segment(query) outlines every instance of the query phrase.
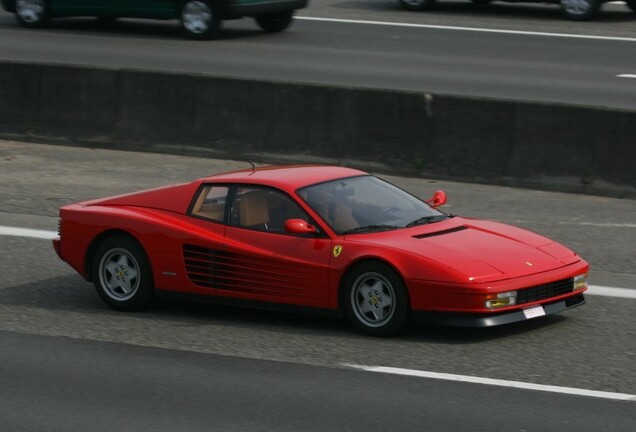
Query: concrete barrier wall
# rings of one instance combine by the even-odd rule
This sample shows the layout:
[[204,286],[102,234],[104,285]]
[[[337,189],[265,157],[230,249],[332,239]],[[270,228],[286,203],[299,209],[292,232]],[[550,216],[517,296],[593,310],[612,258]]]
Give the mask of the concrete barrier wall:
[[116,70],[54,65],[0,62],[0,137],[111,148],[209,156],[269,162],[311,162],[340,163],[388,172],[456,180],[516,185],[619,196],[636,197],[636,112],[620,110],[382,90],[283,83],[130,70]]

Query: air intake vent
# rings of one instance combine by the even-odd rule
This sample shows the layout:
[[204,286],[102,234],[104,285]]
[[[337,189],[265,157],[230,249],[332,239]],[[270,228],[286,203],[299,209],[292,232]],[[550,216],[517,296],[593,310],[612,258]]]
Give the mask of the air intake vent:
[[198,246],[185,244],[183,248],[184,259],[188,277],[193,284],[202,287],[270,295],[293,297],[299,297],[304,295],[308,278],[307,269],[294,265],[284,264],[279,261],[262,257],[221,250],[216,250]]
[[430,233],[415,235],[412,237],[419,239],[436,236],[444,235],[460,231],[467,229],[466,225],[453,228],[449,229]]
[[553,282],[519,290],[517,290],[517,304],[522,304],[551,298],[570,293],[573,291],[573,278],[569,278]]

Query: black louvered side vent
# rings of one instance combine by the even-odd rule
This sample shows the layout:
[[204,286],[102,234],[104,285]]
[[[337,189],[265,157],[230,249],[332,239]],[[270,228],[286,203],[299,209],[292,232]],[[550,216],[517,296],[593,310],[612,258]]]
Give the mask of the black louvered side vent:
[[195,285],[210,288],[214,287],[217,279],[218,269],[219,251],[197,246],[187,244],[183,246],[183,252],[187,274],[191,282]]
[[270,259],[258,256],[211,249],[199,246],[185,244],[183,248],[184,261],[188,277],[193,284],[202,287],[259,294],[292,297],[302,297],[305,293],[308,280],[307,270],[296,265],[286,264],[274,259]]

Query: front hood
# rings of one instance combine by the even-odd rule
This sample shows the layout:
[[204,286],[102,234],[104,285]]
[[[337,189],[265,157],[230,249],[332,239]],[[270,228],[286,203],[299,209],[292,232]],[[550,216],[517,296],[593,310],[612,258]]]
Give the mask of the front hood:
[[549,271],[579,261],[578,257],[567,248],[544,237],[522,229],[495,222],[466,219],[456,217],[446,221],[397,231],[385,232],[386,235],[378,236],[373,240],[386,246],[401,249],[437,262],[453,269],[475,282],[489,282]]

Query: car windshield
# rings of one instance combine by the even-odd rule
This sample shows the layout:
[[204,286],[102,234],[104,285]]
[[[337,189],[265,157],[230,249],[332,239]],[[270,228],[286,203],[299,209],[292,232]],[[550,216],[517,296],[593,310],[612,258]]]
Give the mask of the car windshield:
[[449,217],[445,214],[431,207],[423,201],[395,186],[374,176],[367,175],[342,179],[318,184],[303,188],[297,191],[300,197],[338,234],[348,234],[373,232],[390,230],[424,224],[438,222]]

